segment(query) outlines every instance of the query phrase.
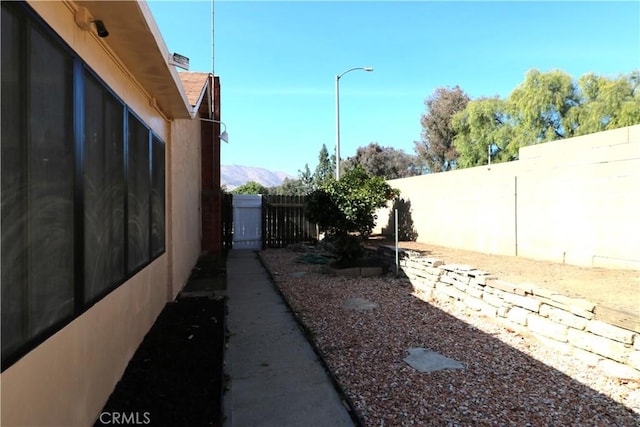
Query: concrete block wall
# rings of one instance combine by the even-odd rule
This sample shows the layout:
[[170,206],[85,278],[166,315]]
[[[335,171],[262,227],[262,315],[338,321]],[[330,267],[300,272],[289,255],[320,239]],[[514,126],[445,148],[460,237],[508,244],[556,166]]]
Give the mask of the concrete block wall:
[[[415,251],[403,251],[399,268],[411,282],[416,296],[426,302],[436,300],[452,302],[459,308],[476,312],[495,319],[507,327],[517,331],[527,331],[544,344],[564,354],[570,354],[603,372],[607,376],[629,380],[640,381],[640,331],[629,330],[595,319],[595,303],[582,299],[567,297],[551,290],[533,285],[518,285],[496,279],[488,272],[476,269],[471,266],[458,264],[445,264],[442,260],[426,257]],[[386,252],[389,257],[393,256],[391,252]]]
[[[604,132],[524,147],[519,150],[519,160],[515,161],[392,180],[388,183],[401,191],[401,198],[411,203],[411,218],[419,242],[494,254],[509,255],[589,267],[640,269],[640,230],[637,219],[640,215],[640,124]],[[380,233],[390,224],[391,208],[378,210],[375,232]]]

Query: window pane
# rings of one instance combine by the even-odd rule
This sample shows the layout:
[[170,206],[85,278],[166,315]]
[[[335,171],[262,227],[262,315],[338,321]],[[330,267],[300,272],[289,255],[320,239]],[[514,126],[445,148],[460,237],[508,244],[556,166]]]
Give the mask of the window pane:
[[152,147],[152,222],[151,237],[151,249],[154,256],[163,252],[165,247],[165,151],[165,147],[162,141],[154,136]]
[[2,93],[1,116],[1,187],[0,191],[1,201],[1,273],[2,353],[21,344],[25,337],[26,322],[22,320],[26,312],[26,225],[26,171],[23,166],[26,150],[23,109],[21,107],[25,79],[21,69],[26,62],[20,53],[24,45],[24,37],[21,37],[20,19],[9,11],[6,3],[2,3],[1,23],[1,89]]
[[74,268],[73,168],[74,160],[72,125],[72,58],[28,20],[21,6],[2,2],[2,259],[2,343],[3,357],[45,329],[73,314]]
[[30,39],[28,74],[28,123],[29,135],[26,167],[28,176],[27,195],[28,271],[29,331],[32,335],[73,313],[74,267],[73,169],[74,163],[72,119],[73,115],[72,58],[33,26],[29,31]]
[[127,165],[128,205],[128,219],[127,223],[128,237],[128,271],[132,271],[149,261],[150,197],[149,145],[149,131],[136,117],[129,113],[128,126],[128,160]]
[[84,116],[85,120],[84,151],[85,166],[84,171],[84,271],[85,300],[89,301],[124,278],[124,189],[123,106],[90,73],[85,73],[85,105]]

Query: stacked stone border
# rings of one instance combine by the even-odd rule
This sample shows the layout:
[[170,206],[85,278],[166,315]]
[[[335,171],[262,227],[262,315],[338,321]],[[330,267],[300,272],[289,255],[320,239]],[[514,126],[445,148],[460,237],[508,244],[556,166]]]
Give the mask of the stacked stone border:
[[[447,264],[442,260],[425,256],[416,251],[402,250],[399,262],[400,271],[410,280],[416,297],[426,302],[434,300],[451,302],[460,309],[476,312],[496,320],[512,330],[531,334],[545,345],[550,346],[560,353],[572,355],[609,376],[625,380],[640,381],[640,333],[594,319],[595,304],[584,299],[568,297],[535,285],[517,285],[492,277],[490,273],[463,264]],[[387,257],[394,256],[392,249],[380,246],[378,252]]]

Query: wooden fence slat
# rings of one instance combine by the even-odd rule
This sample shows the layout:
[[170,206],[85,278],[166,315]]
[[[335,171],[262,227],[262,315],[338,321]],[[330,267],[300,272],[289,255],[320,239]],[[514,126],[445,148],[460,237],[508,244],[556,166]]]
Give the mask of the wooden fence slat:
[[284,247],[290,244],[317,240],[317,233],[315,225],[309,222],[304,214],[304,207],[306,199],[304,196],[292,196],[270,195],[264,197],[263,214],[264,246],[267,248],[277,248]]
[[233,236],[233,198],[232,194],[223,193],[222,197],[221,218],[221,229],[223,249],[230,250],[232,246]]

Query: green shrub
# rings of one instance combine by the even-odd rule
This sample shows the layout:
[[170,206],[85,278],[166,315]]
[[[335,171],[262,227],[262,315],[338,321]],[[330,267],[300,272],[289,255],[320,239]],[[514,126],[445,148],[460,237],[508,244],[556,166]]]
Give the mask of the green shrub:
[[305,207],[306,215],[309,220],[318,224],[321,230],[326,232],[330,236],[336,252],[342,260],[356,258],[362,251],[361,241],[368,236],[375,225],[376,216],[374,211],[385,206],[387,202],[399,195],[399,190],[390,187],[382,177],[371,177],[360,165],[348,172],[339,180],[329,180],[309,195]]

